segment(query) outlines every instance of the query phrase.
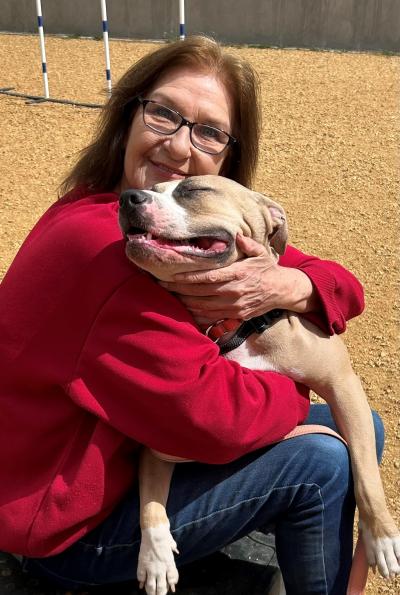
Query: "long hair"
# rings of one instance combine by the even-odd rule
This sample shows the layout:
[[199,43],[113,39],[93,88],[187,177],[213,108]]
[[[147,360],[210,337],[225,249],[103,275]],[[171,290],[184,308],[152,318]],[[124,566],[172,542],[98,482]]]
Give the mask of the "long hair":
[[137,62],[125,73],[114,87],[110,99],[102,110],[92,142],[82,150],[76,163],[61,184],[60,189],[63,193],[79,185],[84,185],[99,191],[112,191],[119,183],[123,174],[125,145],[133,117],[140,104],[134,99],[139,95],[145,95],[167,71],[180,67],[191,67],[196,72],[205,72],[214,74],[225,86],[233,99],[234,113],[232,135],[238,140],[228,151],[221,174],[247,186],[251,186],[257,166],[261,125],[260,92],[258,77],[249,63],[239,57],[225,52],[217,42],[205,36],[191,36],[183,40],[168,44],[146,55]]

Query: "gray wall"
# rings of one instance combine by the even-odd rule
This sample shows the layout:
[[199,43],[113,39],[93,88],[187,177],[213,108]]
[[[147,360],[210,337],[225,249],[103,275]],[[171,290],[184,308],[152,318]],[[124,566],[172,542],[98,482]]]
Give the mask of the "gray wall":
[[[186,33],[207,33],[226,43],[249,44],[284,47],[299,47],[400,52],[400,0],[185,0]],[[171,39],[179,36],[179,0],[107,0],[107,7],[110,37],[120,37],[136,39]],[[45,33],[62,33],[71,35],[102,36],[100,0],[42,0]],[[36,5],[34,0],[0,0],[0,30],[15,32],[37,32]]]

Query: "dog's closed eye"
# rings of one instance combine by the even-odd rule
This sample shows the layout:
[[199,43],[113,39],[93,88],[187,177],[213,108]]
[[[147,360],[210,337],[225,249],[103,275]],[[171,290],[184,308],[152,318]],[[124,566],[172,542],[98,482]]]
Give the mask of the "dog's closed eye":
[[199,187],[194,186],[191,184],[185,184],[183,183],[178,186],[173,193],[174,197],[192,198],[196,198],[196,196],[205,193],[215,194],[215,190],[208,187],[203,186]]

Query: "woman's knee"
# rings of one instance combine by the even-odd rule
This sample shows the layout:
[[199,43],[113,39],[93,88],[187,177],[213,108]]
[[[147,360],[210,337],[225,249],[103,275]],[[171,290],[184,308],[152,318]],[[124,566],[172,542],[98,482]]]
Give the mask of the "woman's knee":
[[[321,434],[312,434],[305,436],[303,460],[308,461],[308,466],[312,467],[316,470],[316,474],[320,476],[320,481],[324,483],[334,480],[337,484],[341,483],[344,487],[351,482],[351,465],[349,453],[346,444],[334,437]],[[382,419],[376,411],[371,410],[375,433],[376,449],[378,461],[380,462],[383,454],[385,432]],[[353,431],[358,431],[355,427]]]
[[[329,406],[326,404],[311,404],[309,415],[305,423],[308,424],[318,424],[327,426],[336,431],[338,431],[337,427],[333,419]],[[372,418],[375,431],[376,449],[378,461],[381,461],[384,447],[384,438],[385,434],[384,430],[384,426],[381,418],[375,410],[371,410]],[[355,427],[353,431],[357,431]]]
[[380,462],[382,458],[384,446],[385,438],[385,433],[383,421],[377,411],[372,410],[372,416],[374,427],[375,433],[376,449],[378,461]]
[[342,441],[335,437],[322,434],[314,434],[312,435],[304,436],[305,440],[304,447],[304,459],[307,463],[307,472],[310,478],[322,488],[334,485],[341,488],[346,491],[351,481],[351,468],[349,455],[347,447]]

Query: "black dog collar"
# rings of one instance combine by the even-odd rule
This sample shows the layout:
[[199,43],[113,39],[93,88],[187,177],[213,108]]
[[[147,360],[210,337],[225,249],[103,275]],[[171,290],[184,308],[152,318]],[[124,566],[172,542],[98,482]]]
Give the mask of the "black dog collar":
[[[230,331],[227,331],[215,339],[215,343],[220,347],[220,352],[223,355],[239,347],[251,334],[255,333],[260,334],[273,325],[278,320],[282,317],[284,310],[280,309],[274,309],[264,314],[242,322],[235,331],[233,335],[225,342],[221,341],[224,335]],[[211,326],[205,333],[212,338]]]

